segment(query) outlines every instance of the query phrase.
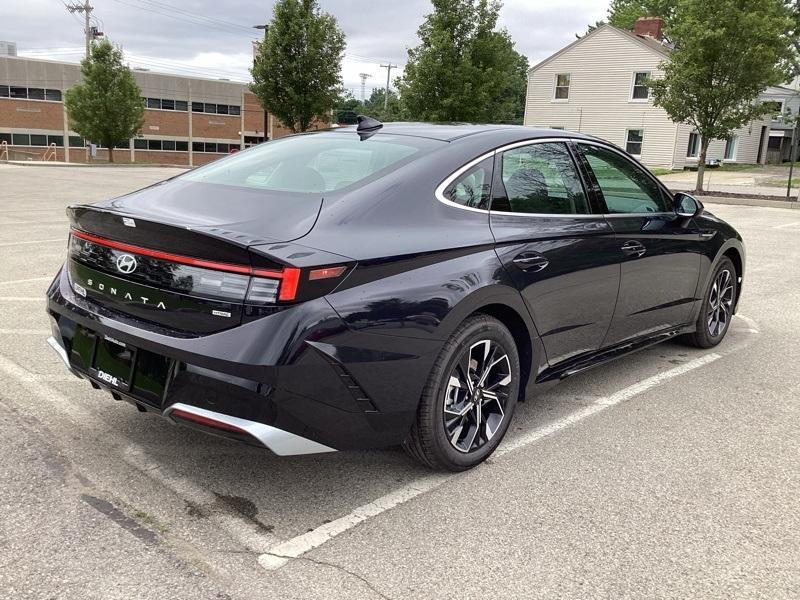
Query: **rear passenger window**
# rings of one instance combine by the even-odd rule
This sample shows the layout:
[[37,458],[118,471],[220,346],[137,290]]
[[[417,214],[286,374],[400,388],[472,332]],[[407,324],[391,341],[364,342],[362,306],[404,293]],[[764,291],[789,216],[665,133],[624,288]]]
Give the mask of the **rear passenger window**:
[[532,144],[504,152],[502,156],[502,179],[505,195],[497,192],[492,202],[492,211],[501,212],[544,214],[585,214],[589,212],[587,199],[575,165],[566,144],[558,142]]
[[667,205],[659,186],[638,166],[618,153],[598,146],[581,144],[580,148],[590,166],[610,214],[631,214],[661,212],[667,212]]
[[485,210],[489,208],[491,185],[491,180],[493,168],[493,158],[487,158],[469,169],[448,186],[444,193],[445,197],[450,201],[466,207],[483,209]]

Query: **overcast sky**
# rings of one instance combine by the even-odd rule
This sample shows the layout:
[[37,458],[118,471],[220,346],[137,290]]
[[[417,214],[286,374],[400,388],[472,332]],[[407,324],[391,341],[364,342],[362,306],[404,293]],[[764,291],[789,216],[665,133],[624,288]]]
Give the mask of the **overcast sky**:
[[[246,81],[252,57],[251,41],[262,33],[251,26],[271,19],[273,2],[248,0],[195,0],[190,3],[180,0],[93,0],[95,23],[111,41],[122,46],[131,65],[162,71]],[[344,85],[360,97],[360,72],[368,73],[367,89],[385,86],[386,70],[379,67],[380,63],[389,61],[402,67],[406,59],[406,49],[417,44],[416,30],[432,7],[429,0],[320,0],[320,7],[336,16],[347,37],[347,54],[343,66]],[[505,0],[499,25],[508,29],[519,50],[534,64],[575,39],[575,33],[585,31],[587,25],[605,17],[608,1],[602,0]],[[0,0],[3,6],[0,24],[0,40],[17,41],[19,54],[75,62],[83,55],[83,15],[68,13],[61,0]]]

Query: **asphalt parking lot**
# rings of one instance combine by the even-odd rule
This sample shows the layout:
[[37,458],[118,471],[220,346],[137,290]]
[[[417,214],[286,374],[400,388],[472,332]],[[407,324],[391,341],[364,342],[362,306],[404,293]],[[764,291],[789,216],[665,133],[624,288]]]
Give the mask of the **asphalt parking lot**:
[[68,228],[64,206],[124,193],[177,173],[177,169],[0,166],[0,589],[4,598],[96,599],[395,598],[799,598],[800,586],[800,373],[797,362],[800,328],[800,213],[784,209],[713,205],[707,208],[740,229],[748,248],[748,269],[740,311],[724,343],[708,352],[668,343],[575,377],[520,406],[508,437],[493,458],[471,472],[445,476],[421,469],[397,449],[286,458],[177,427],[153,415],[144,415],[68,374],[45,340],[49,332],[43,293],[63,259]]

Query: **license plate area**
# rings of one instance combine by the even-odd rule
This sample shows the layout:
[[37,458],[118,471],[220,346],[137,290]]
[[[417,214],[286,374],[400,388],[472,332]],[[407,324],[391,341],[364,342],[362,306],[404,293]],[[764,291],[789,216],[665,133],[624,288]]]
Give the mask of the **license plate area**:
[[108,388],[118,390],[156,407],[162,406],[173,362],[170,358],[137,347],[77,325],[71,338],[61,329],[62,336],[70,340],[70,360],[71,364]]
[[129,392],[133,378],[136,353],[136,349],[108,336],[97,336],[94,359],[90,373],[98,380],[113,387]]

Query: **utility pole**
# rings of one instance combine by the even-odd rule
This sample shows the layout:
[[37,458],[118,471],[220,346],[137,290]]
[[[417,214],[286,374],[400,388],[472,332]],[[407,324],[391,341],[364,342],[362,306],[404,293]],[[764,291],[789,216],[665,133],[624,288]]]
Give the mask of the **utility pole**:
[[[270,120],[268,111],[265,108],[264,113],[264,141],[269,141],[270,137],[269,133],[270,127]],[[264,24],[254,25],[253,28],[264,31],[264,39],[263,44],[266,45],[269,29],[269,23],[265,23]],[[243,116],[242,121],[244,122],[245,107],[243,99],[242,103],[241,112]],[[259,42],[255,42],[255,43],[260,45]]]
[[390,78],[391,70],[398,67],[398,65],[394,65],[390,63],[386,64],[387,65],[381,64],[380,67],[387,69],[387,82],[385,90],[384,107],[385,112],[388,108],[388,102],[390,83]]
[[72,3],[65,5],[66,9],[71,13],[81,12],[84,13],[85,23],[85,27],[84,31],[85,35],[86,57],[88,58],[90,55],[91,42],[94,36],[94,33],[91,27],[90,21],[91,13],[94,8],[90,5],[88,0],[85,0],[83,4]]
[[364,103],[365,101],[366,83],[366,79],[370,77],[371,77],[371,75],[366,73],[360,73],[359,76],[361,80],[361,102]]

